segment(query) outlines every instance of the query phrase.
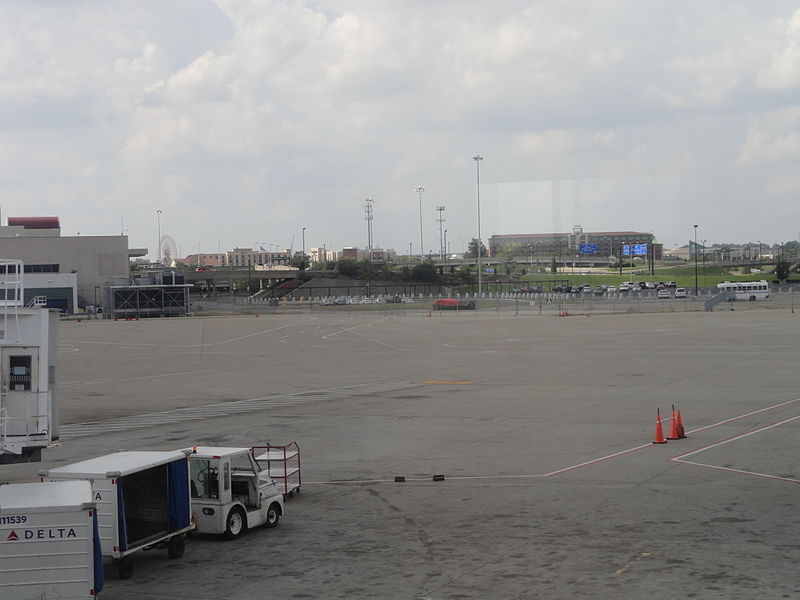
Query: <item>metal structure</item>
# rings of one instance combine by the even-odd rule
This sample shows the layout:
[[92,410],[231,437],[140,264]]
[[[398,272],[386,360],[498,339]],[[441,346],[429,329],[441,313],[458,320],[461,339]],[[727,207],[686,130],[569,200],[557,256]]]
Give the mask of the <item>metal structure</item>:
[[373,218],[373,209],[374,199],[368,197],[365,200],[364,209],[365,215],[365,219],[367,223],[368,243],[368,248],[370,259],[372,262],[373,232],[372,226]]
[[478,154],[472,158],[476,164],[477,192],[477,236],[478,238],[476,252],[477,256],[478,278],[478,298],[480,298],[482,294],[482,257],[481,222],[480,199],[480,162],[484,158],[479,154]]
[[58,436],[57,404],[55,394],[55,363],[58,341],[58,312],[43,308],[40,300],[31,307],[23,307],[24,291],[23,277],[24,267],[22,260],[0,260],[0,278],[2,313],[0,336],[0,464],[40,461],[42,449],[51,446]]
[[445,207],[443,206],[437,206],[436,209],[438,213],[437,220],[439,224],[440,250],[440,256],[441,260],[445,261],[446,249],[446,245],[444,235],[443,224],[446,220],[444,219],[443,214]]
[[189,303],[189,290],[192,286],[188,284],[181,285],[111,285],[106,287],[106,294],[105,313],[108,318],[136,318],[184,316],[188,313]]
[[157,217],[158,244],[158,253],[157,262],[161,264],[161,230],[160,219],[163,212],[161,209],[155,209],[155,213]]
[[419,205],[420,227],[420,263],[424,262],[424,252],[423,229],[423,221],[422,198],[422,193],[426,190],[421,186],[417,186],[414,190],[419,196]]
[[[178,257],[178,252],[175,240],[169,234],[164,234],[160,239],[160,263],[166,267],[173,267],[175,261]],[[198,252],[198,261],[199,259],[199,250]]]

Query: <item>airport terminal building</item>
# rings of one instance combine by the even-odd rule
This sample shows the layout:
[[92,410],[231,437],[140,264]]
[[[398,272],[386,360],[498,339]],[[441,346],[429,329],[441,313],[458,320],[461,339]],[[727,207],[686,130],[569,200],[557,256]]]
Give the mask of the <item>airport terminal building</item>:
[[637,246],[646,245],[655,260],[662,260],[663,245],[654,241],[656,237],[652,233],[632,231],[586,232],[576,225],[572,232],[560,233],[508,234],[490,236],[488,249],[491,257],[498,256],[504,246],[514,244],[520,254],[536,261],[576,254],[592,254],[602,259],[620,256],[624,246]]
[[86,304],[96,304],[101,301],[104,285],[112,279],[128,278],[130,273],[129,262],[131,258],[147,254],[147,249],[128,249],[128,236],[61,236],[59,217],[8,217],[6,226],[0,226],[0,257],[7,259],[18,259],[24,261],[25,279],[25,301],[34,296],[45,296],[53,307],[72,312]]

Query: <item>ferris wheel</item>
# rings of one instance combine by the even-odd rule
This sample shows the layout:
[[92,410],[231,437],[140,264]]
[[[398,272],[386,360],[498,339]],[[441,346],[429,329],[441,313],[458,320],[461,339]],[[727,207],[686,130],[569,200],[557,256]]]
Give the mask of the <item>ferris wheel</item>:
[[166,267],[173,267],[175,262],[177,259],[177,247],[173,238],[169,235],[166,234],[161,237],[160,243],[161,253],[161,264]]

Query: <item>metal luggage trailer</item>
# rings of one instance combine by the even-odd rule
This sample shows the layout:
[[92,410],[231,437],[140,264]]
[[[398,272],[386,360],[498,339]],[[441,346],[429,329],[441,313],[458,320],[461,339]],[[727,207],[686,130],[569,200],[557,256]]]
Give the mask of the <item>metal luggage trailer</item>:
[[121,452],[41,472],[42,476],[50,480],[85,479],[90,480],[97,508],[103,555],[111,558],[116,565],[120,579],[129,579],[133,573],[133,565],[129,558],[131,554],[143,550],[166,548],[171,558],[179,558],[184,553],[184,535],[195,527],[191,520],[188,460],[184,452]]
[[54,482],[0,485],[0,597],[4,600],[27,600],[34,598],[94,599],[103,590],[102,558],[95,505],[92,501],[92,489],[88,481]]

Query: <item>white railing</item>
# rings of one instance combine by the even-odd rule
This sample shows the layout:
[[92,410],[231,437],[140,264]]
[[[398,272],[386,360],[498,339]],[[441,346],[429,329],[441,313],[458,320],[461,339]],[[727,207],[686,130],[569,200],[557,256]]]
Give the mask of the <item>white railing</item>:
[[42,295],[34,296],[28,303],[25,307],[43,307],[47,305],[47,297]]
[[[27,409],[31,408],[31,403],[26,403],[26,416],[8,416],[8,410],[2,405],[7,395],[0,400],[0,453],[6,453],[21,454],[25,448],[38,447],[49,447],[51,440],[49,425],[49,418],[47,414],[29,414]],[[37,400],[37,406],[41,399],[40,395],[46,395],[47,391],[35,393]],[[23,422],[21,427],[16,426],[19,422]]]
[[[2,329],[0,333],[0,341],[12,340],[19,341],[20,337],[20,330],[17,309],[23,305],[24,299],[24,286],[23,282],[24,264],[22,260],[14,259],[0,259],[0,306],[2,306]],[[16,335],[15,339],[9,332],[9,321],[13,321],[12,325],[15,329]]]

